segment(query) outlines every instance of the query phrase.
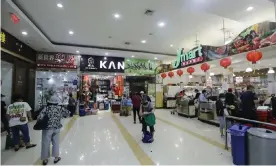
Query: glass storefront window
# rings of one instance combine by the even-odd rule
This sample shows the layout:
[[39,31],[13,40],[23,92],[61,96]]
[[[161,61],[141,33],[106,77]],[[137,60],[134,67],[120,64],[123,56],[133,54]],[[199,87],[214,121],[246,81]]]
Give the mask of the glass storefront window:
[[77,72],[76,71],[64,72],[60,72],[40,71],[36,71],[36,81],[35,102],[35,110],[37,110],[42,107],[46,105],[48,100],[52,94],[56,94],[59,99],[60,104],[64,104],[64,105],[68,104],[69,94],[70,92],[74,96],[72,97],[76,99],[77,95],[77,87],[76,82],[80,82],[78,80]]
[[8,106],[11,102],[12,92],[12,84],[13,68],[13,64],[7,62],[2,60],[1,63],[1,94],[5,95],[4,100]]

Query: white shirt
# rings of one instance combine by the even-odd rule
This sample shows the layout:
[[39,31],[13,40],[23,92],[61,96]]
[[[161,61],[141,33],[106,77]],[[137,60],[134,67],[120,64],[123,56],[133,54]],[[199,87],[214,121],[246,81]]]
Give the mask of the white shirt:
[[[7,109],[7,115],[9,115],[10,116],[9,125],[11,127],[19,125],[23,125],[28,123],[28,119],[27,114],[28,111],[31,111],[31,108],[28,103],[24,102],[16,102],[14,103],[9,105]],[[26,121],[22,122],[20,121],[20,117],[26,117]]]
[[207,100],[204,94],[202,92],[199,97],[199,101],[202,102],[207,102]]

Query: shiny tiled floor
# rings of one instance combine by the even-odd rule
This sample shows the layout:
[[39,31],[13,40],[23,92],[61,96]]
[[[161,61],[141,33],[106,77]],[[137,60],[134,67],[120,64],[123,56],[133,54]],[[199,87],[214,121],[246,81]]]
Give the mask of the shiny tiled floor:
[[[75,122],[63,141],[60,146],[60,151],[62,159],[60,165],[112,165],[139,165],[140,163],[136,157],[137,156],[135,149],[131,149],[127,140],[120,130],[109,112],[101,112],[97,115],[79,117]],[[116,117],[130,135],[130,136],[153,162],[158,165],[197,164],[221,164],[232,164],[230,153],[201,139],[189,134],[166,123],[157,119],[155,138],[154,144],[144,144],[140,141],[142,136],[141,129],[141,124],[133,124],[133,117],[122,117],[115,115]],[[170,114],[168,110],[157,110],[155,113],[158,118],[167,120],[176,125],[180,125],[194,132],[205,136],[218,142],[223,143],[223,141],[219,136],[218,128],[204,124],[194,119],[189,119]],[[40,147],[41,133],[36,131],[31,130],[31,135],[33,142],[39,143],[36,148],[28,150],[21,150],[16,153],[11,150],[7,151],[3,150],[4,141],[2,136],[2,144],[1,164],[10,164],[31,165],[35,163],[39,157],[40,153]],[[66,119],[63,123],[67,124],[70,119]],[[29,129],[32,129],[31,124]]]
[[[230,153],[220,148],[210,144],[200,139],[188,134],[165,123],[157,120],[155,127],[155,141],[151,144],[145,144],[141,143],[141,124],[129,125],[133,122],[132,118],[126,117],[128,118],[120,117],[121,123],[126,127],[128,131],[139,144],[146,153],[152,158],[153,162],[159,165],[177,165],[181,164],[189,165],[193,164],[204,165],[228,165],[232,164],[231,157]],[[169,120],[173,123],[180,123],[182,120],[182,124],[185,128],[185,123],[187,123],[184,117],[171,116],[168,110],[156,110],[156,116],[165,119]],[[216,140],[216,135],[220,135],[217,127],[211,127],[207,130],[213,133]],[[201,122],[198,121],[194,122],[198,129],[194,132],[200,132],[200,128]],[[207,127],[202,128],[206,129]]]
[[[4,136],[1,137],[1,165],[31,165],[40,157],[41,141],[41,131],[37,131],[33,130],[33,124],[34,126],[35,122],[30,122],[29,125],[29,130],[30,134],[31,142],[36,144],[38,145],[34,148],[28,149],[29,150],[23,149],[21,149],[17,152],[12,151],[14,150],[5,150],[5,143],[6,137]],[[65,126],[70,120],[70,118],[69,118],[62,120],[62,124]],[[65,129],[63,128],[60,130],[62,131]]]

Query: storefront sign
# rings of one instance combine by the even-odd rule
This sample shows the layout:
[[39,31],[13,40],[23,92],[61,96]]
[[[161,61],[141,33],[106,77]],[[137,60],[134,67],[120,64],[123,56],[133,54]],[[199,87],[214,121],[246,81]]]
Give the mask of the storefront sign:
[[179,49],[177,52],[177,60],[172,63],[172,67],[175,69],[176,68],[180,68],[196,64],[204,61],[204,57],[202,52],[203,47],[201,46],[199,46],[193,49],[188,52],[184,53],[184,49]]
[[63,53],[38,53],[36,63],[37,63],[37,67],[42,68],[58,68],[71,69],[75,69],[77,68],[76,61],[76,56],[71,54]]
[[87,55],[83,55],[81,56],[80,65],[80,69],[81,71],[98,72],[114,72],[123,73],[124,71],[125,66],[124,62],[124,58],[107,57],[107,58],[100,56],[93,56]]
[[148,60],[136,59],[126,59],[125,64],[125,73],[138,74],[144,75],[145,74],[155,74],[155,70],[156,68],[160,63],[161,62]]
[[35,61],[35,59],[36,51],[34,50],[30,47],[19,40],[7,32],[5,30],[1,29],[1,48],[5,49],[13,53],[14,53],[18,54],[24,58],[27,58],[28,60]]

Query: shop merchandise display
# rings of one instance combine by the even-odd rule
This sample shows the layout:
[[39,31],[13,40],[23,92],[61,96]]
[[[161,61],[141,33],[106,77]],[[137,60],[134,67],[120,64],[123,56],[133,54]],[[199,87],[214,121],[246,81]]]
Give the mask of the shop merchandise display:
[[75,100],[77,97],[77,93],[78,85],[76,84],[78,81],[77,73],[72,71],[62,72],[41,71],[37,71],[36,76],[36,90],[35,94],[36,98],[35,103],[36,103],[35,108],[35,110],[38,110],[46,105],[51,95],[55,94],[59,99],[59,104],[64,106],[68,105],[69,95],[71,92]]

